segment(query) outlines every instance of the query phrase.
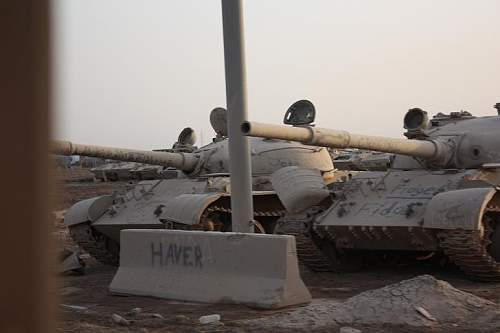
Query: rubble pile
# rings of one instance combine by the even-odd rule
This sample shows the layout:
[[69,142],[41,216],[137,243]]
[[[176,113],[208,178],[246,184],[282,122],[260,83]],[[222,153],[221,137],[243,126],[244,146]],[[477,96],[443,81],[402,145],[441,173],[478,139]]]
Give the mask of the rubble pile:
[[404,325],[423,327],[447,324],[456,327],[474,327],[485,324],[489,327],[500,328],[500,309],[497,304],[466,292],[456,289],[448,283],[427,275],[422,275],[412,279],[406,280],[377,289],[363,292],[343,302],[338,302],[326,299],[317,299],[307,306],[258,320],[247,320],[246,324],[253,326],[289,328],[287,329],[315,328],[327,326],[348,324],[353,325],[381,324]]

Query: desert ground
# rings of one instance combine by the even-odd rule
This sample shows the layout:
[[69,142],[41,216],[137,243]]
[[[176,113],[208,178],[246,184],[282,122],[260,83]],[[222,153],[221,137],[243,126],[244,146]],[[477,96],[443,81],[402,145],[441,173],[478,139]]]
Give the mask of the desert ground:
[[[371,267],[361,272],[341,274],[311,272],[305,268],[301,268],[301,274],[313,297],[313,303],[304,306],[271,311],[262,311],[239,305],[199,304],[144,297],[111,295],[108,286],[115,272],[115,267],[102,265],[85,253],[81,256],[87,265],[85,275],[70,274],[57,276],[57,293],[59,298],[57,332],[291,332],[464,332],[500,332],[500,283],[486,283],[470,281],[457,269],[428,264],[415,264],[384,267]],[[56,183],[57,211],[54,215],[54,238],[59,248],[76,248],[61,220],[63,211],[79,200],[101,194],[122,191],[132,184],[125,182],[108,183],[89,181],[89,173],[81,170],[63,174]],[[208,324],[200,324],[199,317],[219,313],[221,320]]]

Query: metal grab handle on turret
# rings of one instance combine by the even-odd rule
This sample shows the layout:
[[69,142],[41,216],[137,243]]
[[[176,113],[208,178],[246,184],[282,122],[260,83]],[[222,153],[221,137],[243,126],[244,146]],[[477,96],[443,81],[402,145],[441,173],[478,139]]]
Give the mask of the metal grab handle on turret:
[[447,160],[451,153],[449,147],[442,142],[434,140],[420,140],[389,138],[385,137],[353,134],[346,131],[305,126],[306,127],[294,127],[254,122],[243,122],[241,128],[244,135],[257,137],[270,138],[292,141],[297,141],[306,144],[336,148],[354,148],[371,150],[412,156],[434,161],[442,161]]
[[123,161],[136,162],[154,165],[158,165],[176,168],[188,172],[193,171],[198,163],[199,159],[195,154],[187,153],[156,152],[152,151],[110,147],[91,145],[77,144],[67,141],[54,140],[52,143],[51,152],[55,154],[64,155],[77,155],[102,158]]

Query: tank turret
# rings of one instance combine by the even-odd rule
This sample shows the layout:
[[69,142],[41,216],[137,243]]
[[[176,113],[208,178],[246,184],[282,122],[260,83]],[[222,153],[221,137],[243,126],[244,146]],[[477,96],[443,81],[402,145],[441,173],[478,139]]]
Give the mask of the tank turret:
[[[192,152],[173,152],[138,150],[112,147],[78,144],[67,141],[54,141],[52,145],[52,153],[60,155],[77,155],[109,159],[128,162],[135,162],[174,168],[182,171],[186,174],[194,177],[199,176],[208,176],[216,174],[220,176],[229,174],[228,138],[221,140],[217,140]],[[330,173],[333,169],[333,164],[327,149],[322,147],[312,147],[298,143],[256,138],[251,138],[250,142],[252,150],[252,166],[253,176],[270,175],[279,168],[292,165],[319,169],[323,173]]]
[[[212,143],[199,148],[194,145],[196,138],[194,130],[188,127],[182,130],[177,141],[171,149],[153,151],[79,144],[66,141],[54,141],[52,145],[52,153],[60,155],[79,155],[128,162],[135,162],[178,169],[193,177],[217,174],[222,175],[229,175],[228,139],[227,134],[226,110],[222,108],[215,108],[209,116],[216,135]],[[323,147],[313,147],[294,142],[264,138],[250,138],[253,176],[269,175],[280,168],[293,165],[302,167],[319,169],[323,174],[330,173],[333,169],[332,161],[327,149]],[[292,119],[301,119],[305,117],[301,113],[306,112],[308,124],[314,120],[314,113],[310,116],[311,110],[306,110],[303,105],[312,107],[311,103],[294,105]],[[293,120],[285,123],[295,124]]]

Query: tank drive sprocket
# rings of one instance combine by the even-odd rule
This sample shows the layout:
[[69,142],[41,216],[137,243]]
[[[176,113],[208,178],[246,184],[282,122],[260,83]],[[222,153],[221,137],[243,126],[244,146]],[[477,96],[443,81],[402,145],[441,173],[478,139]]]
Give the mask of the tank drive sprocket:
[[445,231],[440,234],[440,244],[446,254],[450,259],[454,263],[466,274],[471,278],[482,281],[500,281],[500,261],[499,254],[496,252],[499,245],[500,239],[497,239],[500,234],[500,221],[499,217],[500,207],[489,206],[482,220],[483,230],[474,231],[457,229]]

